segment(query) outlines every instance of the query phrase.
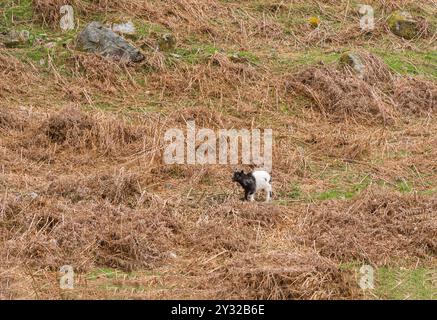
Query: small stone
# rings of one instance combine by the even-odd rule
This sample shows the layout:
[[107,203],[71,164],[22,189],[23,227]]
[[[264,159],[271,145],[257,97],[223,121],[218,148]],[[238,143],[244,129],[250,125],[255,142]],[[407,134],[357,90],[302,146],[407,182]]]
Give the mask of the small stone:
[[350,53],[346,53],[342,54],[339,61],[340,65],[347,66],[351,67],[353,69],[360,79],[363,79],[365,74],[365,67],[361,59],[357,54],[349,52]]
[[390,29],[394,34],[398,36],[409,40],[414,38],[418,33],[418,28],[417,23],[409,12],[403,11],[396,11],[390,15],[387,21],[388,25]]
[[114,24],[112,25],[112,29],[113,31],[123,35],[135,35],[136,33],[136,28],[132,21],[130,21],[126,23],[122,23]]
[[160,36],[160,37],[158,40],[158,46],[161,51],[167,51],[172,50],[174,49],[176,44],[176,40],[174,36],[172,34],[168,34],[168,33]]
[[2,43],[5,47],[9,48],[13,48],[18,47],[24,45],[29,41],[30,35],[29,31],[25,30],[20,31],[14,30],[9,30],[11,31],[7,32],[0,33],[0,43]]

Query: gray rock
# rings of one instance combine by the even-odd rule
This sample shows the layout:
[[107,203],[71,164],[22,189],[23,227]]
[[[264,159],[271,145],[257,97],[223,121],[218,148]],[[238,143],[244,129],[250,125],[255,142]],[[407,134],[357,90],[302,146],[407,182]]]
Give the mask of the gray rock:
[[360,79],[363,79],[365,74],[365,67],[359,55],[349,52],[341,55],[340,60],[340,65],[346,65],[352,68],[356,74],[357,74]]
[[417,22],[409,12],[403,11],[396,11],[390,15],[387,21],[390,29],[396,36],[402,37],[409,40],[412,39],[418,35],[418,31],[419,27]]
[[4,46],[8,48],[12,48],[19,47],[24,45],[29,41],[30,35],[29,31],[25,30],[20,31],[14,30],[9,30],[11,31],[7,32],[0,33],[0,41]]
[[94,53],[97,53],[105,57],[119,59],[128,62],[138,62],[143,61],[144,57],[139,50],[128,42],[122,37],[118,35],[110,29],[97,22],[90,22],[85,28],[77,37],[77,45],[78,49]]

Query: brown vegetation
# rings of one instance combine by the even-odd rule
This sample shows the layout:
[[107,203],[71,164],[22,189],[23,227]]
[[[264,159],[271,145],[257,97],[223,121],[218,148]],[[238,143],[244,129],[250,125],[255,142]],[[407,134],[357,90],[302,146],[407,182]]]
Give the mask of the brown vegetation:
[[[83,22],[96,12],[109,21],[124,15],[164,28],[175,35],[179,51],[167,52],[145,47],[146,62],[139,65],[125,65],[59,45],[44,55],[44,65],[29,59],[21,48],[0,51],[0,298],[152,298],[327,299],[369,298],[358,288],[355,269],[343,267],[350,263],[367,263],[374,266],[435,268],[437,231],[435,191],[437,176],[436,80],[428,77],[395,74],[376,54],[353,48],[366,41],[368,47],[385,44],[389,50],[412,50],[420,46],[432,52],[432,34],[408,43],[388,33],[381,19],[372,35],[356,30],[357,13],[342,1],[296,1],[272,5],[270,1],[225,2],[212,0],[142,1],[71,1]],[[274,133],[273,168],[274,203],[242,203],[240,190],[230,179],[233,166],[165,165],[162,160],[164,131],[169,128],[185,128],[188,120],[195,120],[197,128],[272,128]],[[300,64],[297,53],[322,50],[321,55],[357,50],[366,68],[362,76],[336,62]],[[34,22],[54,27],[59,17],[60,0],[33,0]],[[59,290],[59,267],[72,264],[77,275],[76,289],[71,292]],[[414,5],[414,1],[380,1],[372,1],[384,14],[406,6]],[[307,25],[308,7],[325,15],[320,28],[314,29]],[[91,277],[99,268],[115,268],[116,278]],[[154,37],[146,32],[135,42],[139,46]],[[59,50],[68,58],[56,60]],[[107,280],[116,288],[106,289]]]

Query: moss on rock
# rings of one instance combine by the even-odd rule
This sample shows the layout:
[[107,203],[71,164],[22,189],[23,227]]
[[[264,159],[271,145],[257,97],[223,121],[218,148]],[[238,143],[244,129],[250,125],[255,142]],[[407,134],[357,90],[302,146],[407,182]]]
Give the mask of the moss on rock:
[[413,39],[418,33],[418,29],[417,22],[415,21],[410,13],[403,11],[396,11],[390,15],[387,21],[389,27],[392,32],[396,35],[403,38],[408,39]]
[[365,67],[359,55],[355,53],[351,52],[346,52],[341,55],[339,60],[339,64],[342,66],[348,66],[352,68],[360,78],[364,78],[365,71]]

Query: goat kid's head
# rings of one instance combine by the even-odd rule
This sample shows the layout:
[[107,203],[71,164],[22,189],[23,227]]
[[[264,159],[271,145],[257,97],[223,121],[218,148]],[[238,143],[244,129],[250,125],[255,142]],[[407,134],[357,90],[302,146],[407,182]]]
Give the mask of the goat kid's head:
[[246,176],[243,170],[239,171],[235,170],[233,176],[232,181],[234,182],[238,182],[242,181],[245,177]]

